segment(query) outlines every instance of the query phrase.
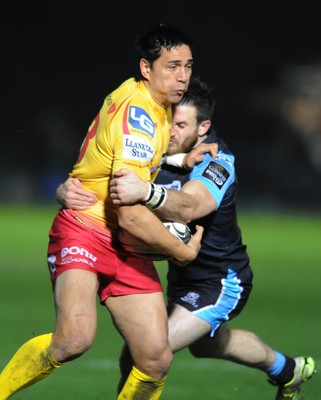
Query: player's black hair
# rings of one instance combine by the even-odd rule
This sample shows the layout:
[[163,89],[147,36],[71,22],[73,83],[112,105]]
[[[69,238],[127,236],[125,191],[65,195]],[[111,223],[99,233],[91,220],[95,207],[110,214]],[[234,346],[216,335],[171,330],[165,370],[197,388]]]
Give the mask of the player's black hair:
[[192,77],[189,84],[188,89],[185,93],[178,105],[191,105],[195,107],[197,111],[197,122],[198,124],[206,120],[211,120],[212,118],[215,106],[215,100],[213,96],[212,90],[205,82],[201,81],[199,77]]
[[162,49],[165,48],[168,50],[185,44],[192,48],[192,44],[190,38],[182,31],[180,29],[171,27],[164,24],[160,24],[152,29],[151,30],[137,38],[135,43],[137,51],[140,57],[146,59],[152,67],[153,62],[160,57]]

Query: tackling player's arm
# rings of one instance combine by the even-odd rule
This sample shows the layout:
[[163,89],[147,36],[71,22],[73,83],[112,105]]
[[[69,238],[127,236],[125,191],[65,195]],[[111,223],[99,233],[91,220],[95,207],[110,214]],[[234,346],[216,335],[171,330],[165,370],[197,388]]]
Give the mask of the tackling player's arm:
[[[176,198],[176,193],[168,192],[169,199],[168,203],[172,211],[176,213],[174,220],[185,223],[205,215],[215,209],[216,205],[215,201],[203,185],[198,182],[194,182],[184,186],[183,193],[180,194],[178,200]],[[65,182],[59,185],[56,192],[56,200],[64,207],[80,211],[85,210],[98,201],[96,195],[83,189],[81,181],[75,178],[68,178]],[[131,188],[123,191],[121,185],[117,189],[118,193],[112,193],[111,196],[115,204],[134,204],[145,199],[149,190],[149,185],[145,182],[137,178],[136,174],[129,170],[124,169],[115,174],[114,179],[132,173],[133,182]],[[194,165],[204,159],[204,153],[209,152],[214,159],[219,148],[216,143],[206,144],[202,143],[188,153],[183,156],[183,167],[187,169],[192,169]],[[166,217],[166,211],[170,211],[168,206],[164,208],[160,211],[164,213],[163,218],[170,219],[170,214]],[[117,185],[117,180],[113,179],[111,182],[111,191],[116,190],[112,187]],[[183,196],[185,191],[190,196]],[[172,204],[179,200],[180,204]]]
[[[164,219],[173,220],[180,222],[186,223],[196,218],[206,215],[210,212],[215,209],[216,205],[215,201],[204,186],[199,181],[194,181],[184,185],[182,192],[177,192],[172,190],[168,190],[168,198],[164,206],[158,210],[159,215],[162,214]],[[59,185],[56,192],[56,199],[63,207],[72,209],[77,211],[81,211],[87,209],[97,201],[96,195],[83,189],[80,181],[76,178],[68,178],[65,182]],[[131,199],[125,196],[125,192],[121,191],[122,186],[119,186],[119,198],[115,193],[111,193],[115,203],[121,205],[122,203],[133,204],[140,201],[147,195],[149,188],[148,183],[139,179],[136,174],[131,171],[133,178],[132,184],[137,191],[130,191]]]
[[165,219],[172,220],[179,220],[179,222],[187,223],[193,220],[201,218],[213,212],[217,207],[215,199],[202,182],[198,180],[191,180],[184,184],[181,191],[168,190],[168,198],[163,207],[156,211],[158,216]]
[[[183,186],[181,191],[170,190],[166,189],[167,198],[154,210],[159,217],[170,220],[179,221],[185,223],[205,216],[215,210],[220,204],[225,193],[229,187],[235,180],[234,159],[234,155],[221,153],[214,159],[209,156],[205,156],[203,161],[194,167],[189,176],[189,181]],[[137,175],[130,171],[123,169],[116,173],[110,185],[111,191],[111,197],[115,204],[130,204],[140,201],[145,202],[148,207],[150,204],[150,198],[153,193],[160,192],[154,188],[151,183],[142,181]]]
[[73,209],[78,211],[82,211],[87,209],[91,206],[95,204],[98,200],[95,194],[83,189],[83,184],[79,179],[70,177],[63,183],[59,185],[56,191],[56,199],[63,207]]
[[[217,208],[217,204],[212,192],[199,180],[195,179],[186,183],[183,187],[181,192],[167,189],[167,198],[165,203],[160,208],[155,211],[160,218],[185,223],[206,216]],[[114,204],[134,204],[140,201],[144,202],[149,195],[151,190],[151,183],[142,181],[133,171],[123,169],[115,173],[110,186],[111,194]],[[212,160],[216,157],[218,150],[218,146],[215,142],[210,144],[202,143],[186,154],[177,154],[171,157],[177,157],[182,160],[183,164],[174,166],[191,170],[205,159],[205,154],[209,153]]]
[[[185,223],[189,222],[207,215],[216,209],[217,204],[213,196],[203,183],[196,179],[188,182],[183,186],[181,191],[171,190],[167,190],[167,199],[160,209],[159,207],[155,212],[160,218]],[[133,204],[139,202],[143,202],[148,196],[151,183],[142,181],[133,171],[122,169],[115,176],[111,183],[111,197],[115,204]]]
[[218,143],[200,143],[190,151],[187,153],[180,153],[168,156],[165,157],[165,163],[172,166],[187,169],[185,170],[190,170],[198,163],[204,160],[206,153],[209,153],[213,159],[216,157],[218,150]]

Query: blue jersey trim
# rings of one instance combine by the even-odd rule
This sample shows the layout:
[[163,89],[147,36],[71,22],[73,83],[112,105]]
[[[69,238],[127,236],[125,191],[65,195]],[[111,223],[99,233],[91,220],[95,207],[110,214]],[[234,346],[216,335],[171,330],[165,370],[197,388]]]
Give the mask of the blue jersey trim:
[[215,304],[204,307],[196,311],[191,312],[196,316],[201,318],[210,323],[212,327],[211,331],[210,336],[213,337],[216,330],[221,324],[229,319],[229,314],[236,308],[241,297],[241,294],[243,290],[240,279],[238,279],[236,272],[228,268],[228,273],[227,278],[221,280],[222,286],[220,295]]

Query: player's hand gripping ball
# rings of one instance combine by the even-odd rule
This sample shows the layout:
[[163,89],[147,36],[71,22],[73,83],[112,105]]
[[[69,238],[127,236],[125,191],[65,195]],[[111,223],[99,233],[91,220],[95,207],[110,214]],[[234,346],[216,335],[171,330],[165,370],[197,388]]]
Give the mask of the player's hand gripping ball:
[[[156,254],[154,249],[148,247],[145,243],[134,237],[125,231],[120,231],[118,237],[120,243],[124,250],[146,259],[157,261],[158,260],[165,260],[170,258],[163,254]],[[192,234],[190,228],[185,224],[177,222],[173,222],[167,221],[168,222],[163,222],[164,226],[168,229],[170,233],[182,242],[186,244],[191,238]]]

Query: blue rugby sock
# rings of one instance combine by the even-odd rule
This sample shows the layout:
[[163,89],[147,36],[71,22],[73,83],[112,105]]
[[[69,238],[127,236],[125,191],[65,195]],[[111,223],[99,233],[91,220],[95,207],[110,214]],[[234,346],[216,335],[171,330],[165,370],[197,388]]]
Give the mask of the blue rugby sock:
[[268,375],[272,378],[277,375],[279,375],[282,371],[286,363],[286,357],[282,354],[278,352],[275,352],[276,356],[276,359],[273,365],[269,368],[267,370]]
[[277,352],[275,352],[276,356],[276,359],[273,365],[269,368],[266,371],[270,378],[272,380],[278,384],[285,384],[289,382],[293,377],[295,365],[295,361],[294,359]]

